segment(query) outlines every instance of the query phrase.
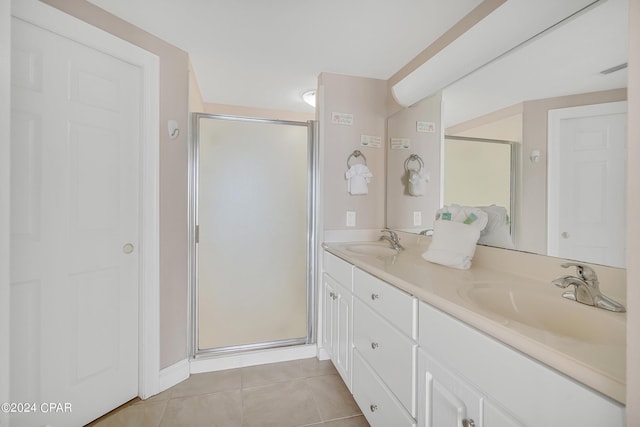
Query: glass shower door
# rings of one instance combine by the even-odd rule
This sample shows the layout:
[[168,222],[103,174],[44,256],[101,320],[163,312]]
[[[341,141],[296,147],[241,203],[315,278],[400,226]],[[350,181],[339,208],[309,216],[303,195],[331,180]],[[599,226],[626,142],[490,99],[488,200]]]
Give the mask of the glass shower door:
[[221,118],[214,116],[201,116],[198,121],[197,168],[197,250],[196,353],[230,351],[304,343],[309,340],[308,303],[310,296],[309,254],[311,233],[310,210],[311,151],[307,123]]

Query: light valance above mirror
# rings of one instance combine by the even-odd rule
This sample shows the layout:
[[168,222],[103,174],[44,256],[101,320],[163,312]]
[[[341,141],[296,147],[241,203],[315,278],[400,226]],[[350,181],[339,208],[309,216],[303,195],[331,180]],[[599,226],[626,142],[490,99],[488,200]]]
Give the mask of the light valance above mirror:
[[[560,22],[592,5],[594,0],[538,0],[534,2],[496,0],[485,0],[447,33],[421,54],[429,57],[427,61],[408,72],[401,71],[391,79],[393,96],[400,105],[407,106],[413,105],[421,99],[435,95],[438,91],[531,39]],[[447,39],[454,39],[450,43],[445,45]]]

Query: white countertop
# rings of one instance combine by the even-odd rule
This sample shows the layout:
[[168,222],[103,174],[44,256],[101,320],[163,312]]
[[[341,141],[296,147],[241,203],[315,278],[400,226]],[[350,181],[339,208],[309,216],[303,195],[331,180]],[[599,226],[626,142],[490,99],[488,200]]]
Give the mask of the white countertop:
[[[357,254],[347,249],[354,243],[326,243],[322,246],[329,252],[365,271],[387,282],[475,328],[623,404],[626,400],[626,314],[609,312],[602,309],[587,306],[562,298],[561,291],[544,278],[538,280],[474,263],[471,269],[462,271],[427,262],[420,256],[427,246],[414,245],[394,256],[377,256]],[[597,331],[600,335],[611,336],[611,342],[589,339],[590,330],[583,328],[573,337],[553,333],[516,322],[511,322],[478,307],[466,294],[469,289],[483,283],[499,284],[516,287],[521,290],[554,298],[554,309],[566,311],[566,328],[582,328],[580,324],[571,323],[571,313],[577,313],[607,320],[606,324],[616,326],[610,331]],[[564,313],[551,313],[562,320]],[[580,312],[574,310],[590,310],[587,312]],[[551,310],[547,306],[540,310]]]

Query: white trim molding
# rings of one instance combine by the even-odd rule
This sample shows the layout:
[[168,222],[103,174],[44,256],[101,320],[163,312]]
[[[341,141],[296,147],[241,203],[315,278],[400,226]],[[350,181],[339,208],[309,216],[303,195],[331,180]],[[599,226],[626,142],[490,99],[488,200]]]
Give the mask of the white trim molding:
[[193,359],[190,362],[190,370],[191,374],[224,370],[280,362],[316,357],[317,351],[316,344],[305,345],[286,347],[264,350],[247,352],[245,353]]
[[161,370],[159,376],[159,387],[158,391],[161,392],[166,390],[189,378],[190,374],[190,368],[189,359],[184,359]]

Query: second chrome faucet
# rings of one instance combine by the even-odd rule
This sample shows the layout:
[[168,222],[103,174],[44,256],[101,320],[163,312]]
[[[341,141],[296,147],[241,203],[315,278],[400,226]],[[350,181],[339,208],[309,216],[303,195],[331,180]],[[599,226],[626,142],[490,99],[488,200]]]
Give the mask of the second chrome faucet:
[[564,292],[563,297],[569,299],[588,305],[616,312],[626,312],[624,306],[601,293],[597,276],[594,270],[587,266],[576,263],[566,263],[561,265],[564,268],[575,266],[577,270],[577,276],[566,275],[558,278],[552,281],[553,284],[561,288],[566,288],[572,285],[574,288]]
[[398,234],[393,231],[389,229],[384,229],[380,231],[383,233],[388,233],[388,235],[383,234],[379,239],[380,241],[385,240],[389,242],[392,248],[396,250],[400,250],[405,249],[400,244]]

